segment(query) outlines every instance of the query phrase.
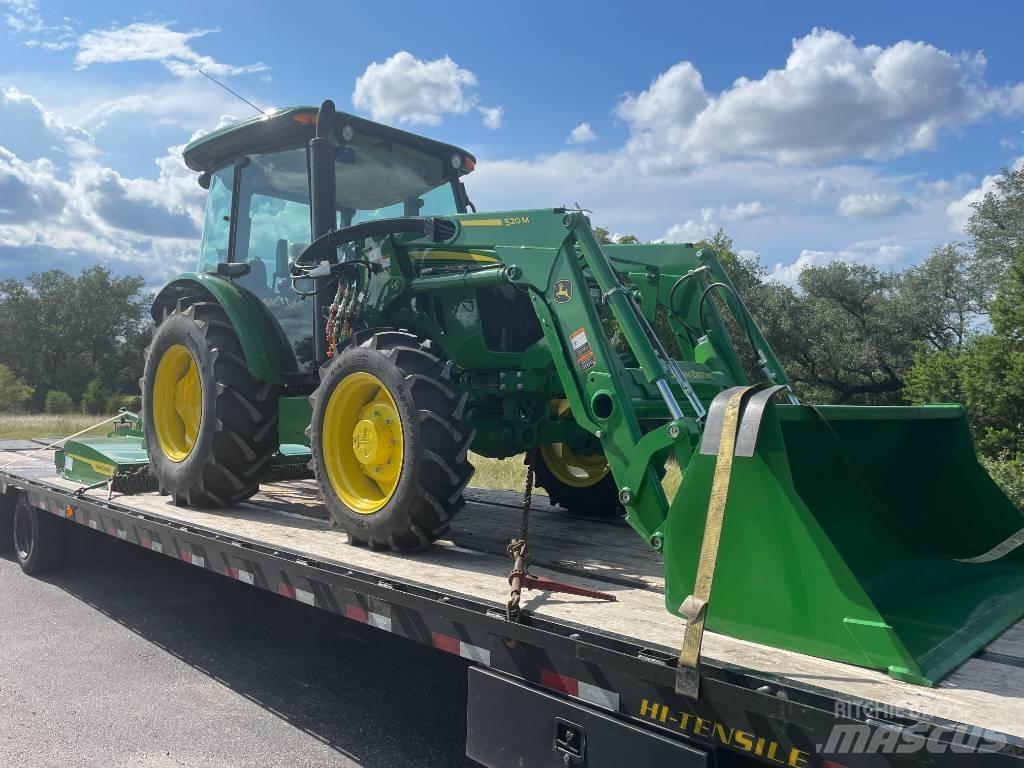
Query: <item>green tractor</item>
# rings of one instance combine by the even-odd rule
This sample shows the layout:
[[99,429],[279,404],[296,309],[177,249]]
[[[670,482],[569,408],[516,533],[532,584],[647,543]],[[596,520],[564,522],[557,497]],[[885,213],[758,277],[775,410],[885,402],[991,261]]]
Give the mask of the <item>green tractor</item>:
[[[157,323],[142,379],[144,445],[159,488],[178,504],[216,507],[246,500],[283,456],[308,450],[326,509],[353,542],[411,553],[440,537],[463,506],[463,491],[473,476],[468,450],[490,457],[533,456],[537,481],[554,501],[572,511],[604,515],[622,512],[635,532],[665,559],[667,609],[689,619],[679,683],[694,666],[702,629],[879,669],[921,684],[938,680],[1024,613],[1024,554],[1021,515],[978,466],[961,407],[814,407],[798,403],[788,391],[786,374],[712,251],[687,244],[601,246],[582,210],[558,208],[476,213],[463,181],[476,159],[459,148],[337,112],[329,100],[319,108],[291,108],[222,129],[188,145],[183,158],[209,192],[202,243],[195,273],[177,276],[160,291],[152,311]],[[668,460],[683,470],[682,488],[669,499],[661,483]]]

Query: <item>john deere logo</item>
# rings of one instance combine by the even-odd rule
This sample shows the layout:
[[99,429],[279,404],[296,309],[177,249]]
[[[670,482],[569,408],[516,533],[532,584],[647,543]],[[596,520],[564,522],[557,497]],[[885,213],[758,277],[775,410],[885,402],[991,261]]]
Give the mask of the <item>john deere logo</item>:
[[573,295],[573,283],[569,280],[557,280],[554,286],[554,301],[557,303],[565,303],[571,300]]

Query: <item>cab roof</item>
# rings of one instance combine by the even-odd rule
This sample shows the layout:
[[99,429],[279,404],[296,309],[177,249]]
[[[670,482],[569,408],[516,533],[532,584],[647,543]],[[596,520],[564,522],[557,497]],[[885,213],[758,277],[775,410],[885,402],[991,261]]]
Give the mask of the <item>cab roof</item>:
[[[189,168],[198,172],[215,171],[231,163],[241,155],[273,152],[305,145],[314,136],[318,107],[297,106],[280,110],[224,127],[198,138],[187,145],[183,152],[184,161]],[[461,176],[475,168],[475,157],[459,147],[430,139],[342,112],[336,112],[336,131],[350,125],[358,136],[369,136],[397,142],[439,157],[461,156],[463,160],[458,171]]]

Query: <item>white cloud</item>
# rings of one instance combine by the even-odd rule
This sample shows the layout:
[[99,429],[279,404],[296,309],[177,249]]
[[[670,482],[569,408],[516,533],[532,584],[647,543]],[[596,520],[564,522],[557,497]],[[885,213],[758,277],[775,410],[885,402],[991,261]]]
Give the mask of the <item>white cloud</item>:
[[25,162],[4,147],[0,147],[0,223],[32,223],[57,216],[64,206],[65,196],[63,186],[55,179],[53,165],[47,159],[40,159],[33,162]]
[[[974,204],[981,202],[987,194],[995,192],[998,175],[986,175],[980,185],[968,191],[961,197],[949,203],[946,210],[951,230],[957,233],[963,233],[970,218],[974,211]],[[1024,156],[1018,156],[1011,165],[1012,170],[1019,170],[1024,167]]]
[[[372,62],[357,79],[352,96],[352,104],[358,109],[367,111],[374,120],[390,123],[439,125],[446,114],[464,114],[476,106],[476,98],[472,91],[478,83],[475,73],[460,67],[448,56],[429,61],[420,60],[407,51],[398,51],[382,63]],[[500,112],[496,119],[500,122]],[[488,116],[485,112],[485,125]]]
[[268,67],[262,63],[238,66],[221,63],[212,57],[200,54],[192,48],[191,41],[219,30],[201,29],[183,32],[171,29],[169,24],[140,22],[121,27],[114,26],[106,30],[93,30],[82,35],[78,40],[78,51],[75,57],[76,68],[82,69],[94,64],[147,61],[159,62],[172,74],[185,78],[200,76],[200,69],[214,76],[224,77],[240,74],[265,71]]
[[711,208],[703,208],[699,218],[689,219],[681,224],[675,224],[668,228],[660,240],[668,242],[695,242],[705,238],[711,238],[720,228],[711,220],[714,212]]
[[481,106],[476,108],[481,113],[483,120],[483,124],[488,128],[494,130],[499,129],[502,125],[504,110],[502,106],[490,107]]
[[245,110],[247,117],[254,112],[232,96],[205,79],[197,80],[175,80],[154,86],[144,91],[116,95],[102,94],[78,108],[78,121],[95,134],[120,121],[145,122],[146,126],[169,125],[179,127],[189,135],[199,129],[209,129],[221,115],[238,110]]
[[838,212],[843,216],[849,218],[874,218],[895,215],[912,211],[912,205],[903,197],[897,194],[885,192],[870,192],[868,193],[847,195],[841,198],[838,205]]
[[4,21],[11,30],[18,34],[27,34],[38,33],[44,29],[44,24],[35,0],[0,0],[0,5],[6,6],[7,11],[4,15]]
[[836,260],[852,263],[872,265],[882,269],[897,269],[905,263],[908,253],[907,246],[884,239],[857,242],[837,251],[804,249],[795,261],[787,265],[776,263],[768,278],[791,285],[796,285],[801,271],[812,266],[821,266]]
[[[203,193],[180,159],[181,146],[169,148],[166,155],[156,160],[157,178],[128,178],[96,162],[99,152],[90,144],[90,152],[81,148],[92,139],[84,132],[61,121],[34,98],[8,88],[0,102],[0,268],[8,274],[22,269],[40,254],[68,269],[97,262],[116,263],[160,280],[186,266],[193,260],[202,212]],[[22,131],[8,131],[12,127],[36,127],[38,135],[33,142],[22,141],[17,152],[9,145]],[[40,153],[58,157],[64,165],[63,173],[52,160]]]
[[6,9],[3,15],[3,20],[12,33],[23,38],[23,44],[27,47],[49,50],[63,50],[72,46],[77,35],[70,18],[65,17],[60,24],[55,25],[47,24],[41,14],[36,0],[0,0],[0,9]]
[[741,202],[732,206],[723,206],[718,210],[719,217],[726,221],[736,222],[748,220],[766,215],[769,211],[768,207],[760,201]]
[[572,129],[567,140],[568,144],[581,144],[591,142],[597,139],[597,135],[592,128],[590,122],[583,122]]
[[63,170],[69,158],[84,158],[94,155],[96,151],[89,133],[79,128],[67,124],[60,117],[45,109],[39,101],[13,87],[0,89],[0,144],[22,159],[30,161],[42,158],[49,158],[59,170]]
[[699,217],[689,219],[682,224],[673,224],[659,240],[670,242],[693,242],[712,237],[722,226],[717,222],[722,221],[734,223],[746,221],[764,216],[770,211],[767,206],[759,200],[730,205],[724,205],[717,208],[707,207],[701,208]]
[[953,54],[921,42],[901,41],[888,47],[856,45],[853,38],[818,28],[794,43],[784,68],[769,71],[758,79],[741,78],[717,96],[706,92],[699,72],[688,62],[681,62],[657,77],[646,91],[622,99],[616,112],[631,125],[631,149],[650,167],[670,168],[732,156],[762,157],[783,163],[815,163],[847,158],[885,159],[934,147],[940,133],[973,123],[995,110],[1007,113],[1024,111],[1024,86],[989,88],[983,79],[986,62],[982,55]]

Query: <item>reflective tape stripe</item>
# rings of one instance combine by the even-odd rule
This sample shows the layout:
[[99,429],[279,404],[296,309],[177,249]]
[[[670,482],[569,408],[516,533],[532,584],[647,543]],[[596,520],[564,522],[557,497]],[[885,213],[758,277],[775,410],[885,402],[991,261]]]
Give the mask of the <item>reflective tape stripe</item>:
[[351,604],[344,607],[344,615],[348,618],[381,629],[392,632],[392,622],[391,617],[383,614],[367,611],[360,606]]
[[578,697],[583,700],[600,707],[613,711],[618,711],[619,707],[619,697],[618,693],[611,691],[580,681],[578,683]]
[[619,696],[617,692],[606,689],[546,669],[541,671],[541,683],[546,687],[569,695],[599,707],[613,711],[619,711]]
[[189,551],[179,550],[179,556],[182,561],[201,568],[205,568],[205,559],[201,556]]
[[368,623],[368,616],[366,611],[359,606],[355,605],[345,605],[345,616],[350,619],[364,623]]
[[491,662],[490,651],[485,648],[467,643],[457,638],[438,633],[432,633],[432,643],[434,647],[452,654],[489,666]]

